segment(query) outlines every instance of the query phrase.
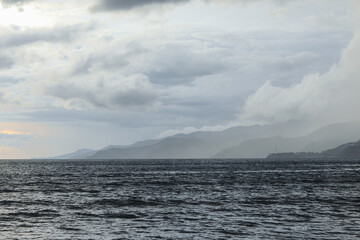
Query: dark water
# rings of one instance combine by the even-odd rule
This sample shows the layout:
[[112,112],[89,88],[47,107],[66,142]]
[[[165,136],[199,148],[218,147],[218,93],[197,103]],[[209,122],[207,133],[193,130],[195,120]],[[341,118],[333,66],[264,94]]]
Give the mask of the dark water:
[[45,160],[17,161],[0,161],[0,239],[7,239],[360,239],[360,161],[288,161],[242,160],[148,160],[90,161],[55,161]]

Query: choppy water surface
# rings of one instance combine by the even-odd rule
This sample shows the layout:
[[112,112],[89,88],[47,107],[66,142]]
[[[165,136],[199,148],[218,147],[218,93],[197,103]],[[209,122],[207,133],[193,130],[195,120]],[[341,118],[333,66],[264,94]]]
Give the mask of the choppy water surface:
[[0,162],[0,239],[7,239],[297,239],[360,239],[360,161],[314,161],[218,160],[137,160],[95,161],[14,160]]

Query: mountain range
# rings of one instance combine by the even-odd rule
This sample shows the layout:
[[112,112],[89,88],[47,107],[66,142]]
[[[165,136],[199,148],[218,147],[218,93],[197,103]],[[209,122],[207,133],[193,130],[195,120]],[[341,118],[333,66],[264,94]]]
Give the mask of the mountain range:
[[210,131],[204,131],[187,134],[179,134],[161,139],[141,141],[130,145],[123,146],[111,145],[99,150],[82,149],[75,152],[59,156],[53,157],[50,159],[157,159],[190,158],[262,158],[267,157],[270,153],[293,152],[320,152],[334,148],[344,143],[356,141],[360,139],[360,122],[338,123],[325,126],[311,131],[299,122],[289,122],[287,123],[272,125],[259,125],[234,127],[221,131],[214,132]]

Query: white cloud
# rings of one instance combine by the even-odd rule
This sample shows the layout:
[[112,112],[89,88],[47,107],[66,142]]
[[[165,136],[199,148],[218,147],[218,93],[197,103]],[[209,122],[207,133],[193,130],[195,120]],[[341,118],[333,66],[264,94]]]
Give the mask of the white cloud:
[[357,33],[344,51],[338,64],[333,65],[329,71],[323,74],[312,74],[305,76],[300,83],[287,87],[279,87],[267,82],[251,96],[247,100],[239,117],[240,122],[267,123],[272,123],[286,121],[293,119],[310,119],[323,121],[324,123],[329,122],[360,120],[360,97],[359,93],[360,85],[360,74],[359,70],[360,62],[360,34]]

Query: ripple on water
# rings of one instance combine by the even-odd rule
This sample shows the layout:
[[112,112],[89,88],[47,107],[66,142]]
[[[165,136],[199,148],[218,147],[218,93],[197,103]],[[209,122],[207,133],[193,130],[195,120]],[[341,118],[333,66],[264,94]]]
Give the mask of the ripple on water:
[[32,161],[5,161],[0,163],[0,227],[1,237],[5,239],[19,238],[34,239],[240,239],[360,239],[360,161],[273,161],[269,162],[257,160],[165,160],[57,161]]

